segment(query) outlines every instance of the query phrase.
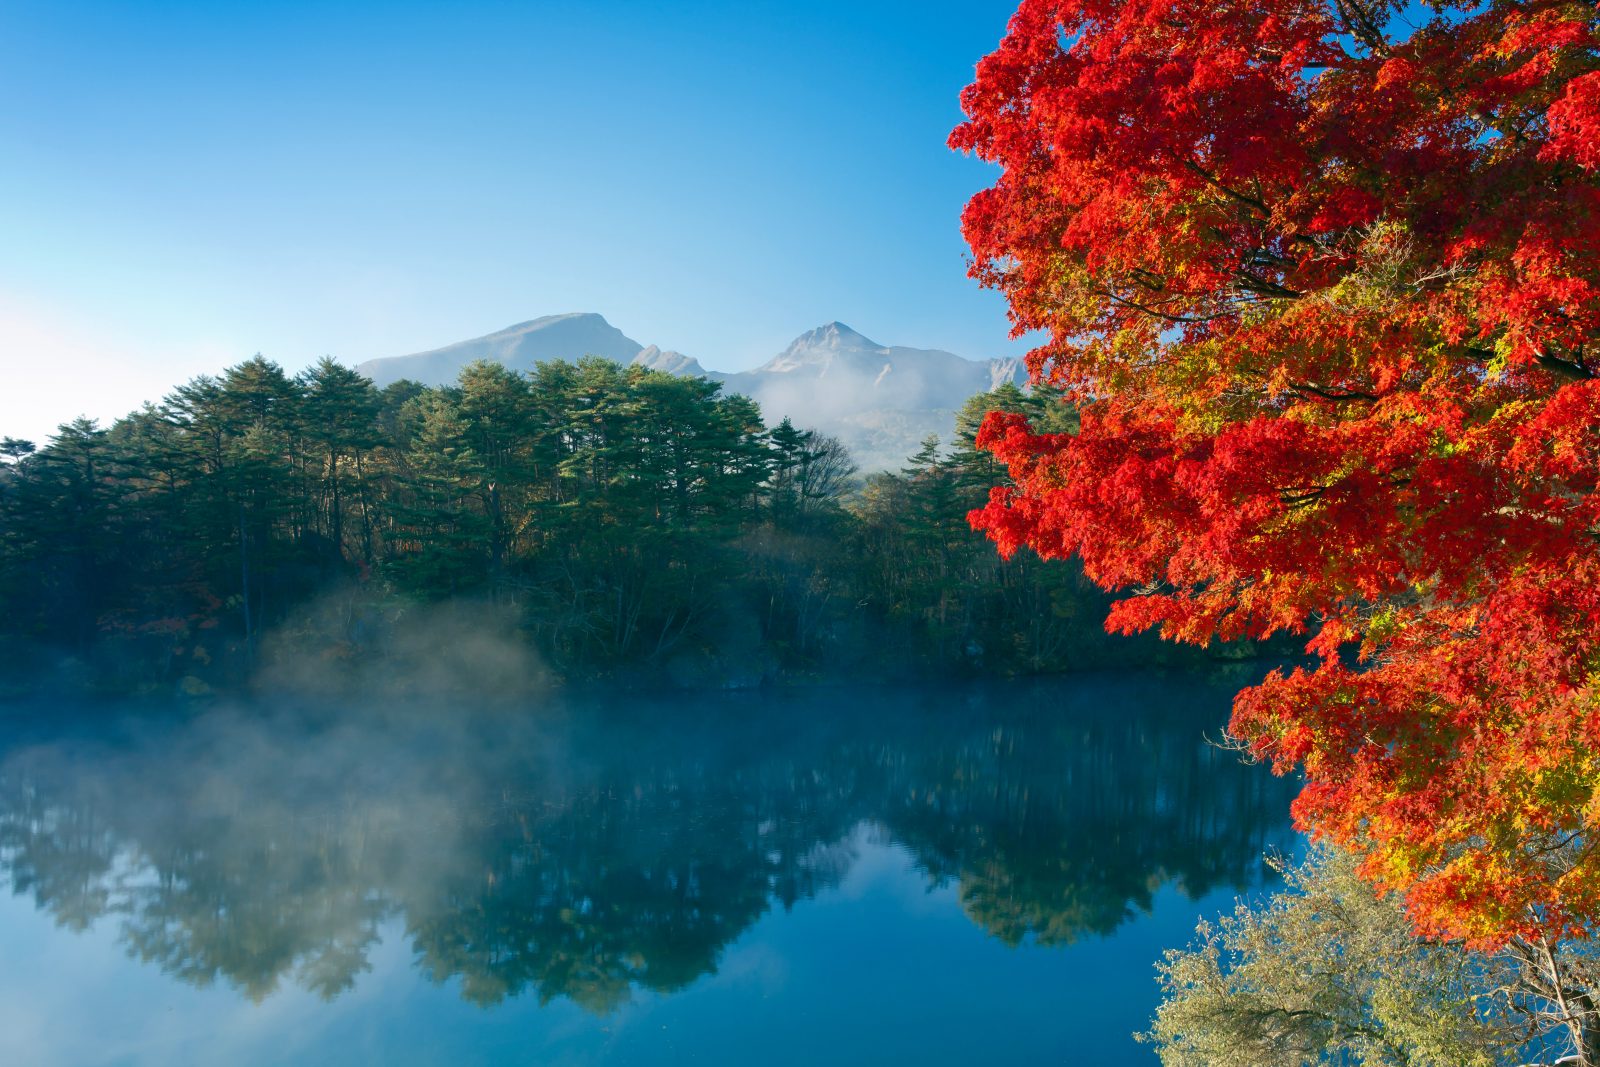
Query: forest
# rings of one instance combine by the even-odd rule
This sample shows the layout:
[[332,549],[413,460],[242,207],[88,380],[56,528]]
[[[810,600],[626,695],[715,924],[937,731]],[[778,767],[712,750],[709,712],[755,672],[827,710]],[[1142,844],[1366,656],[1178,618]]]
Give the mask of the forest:
[[986,412],[1020,412],[1044,431],[1071,429],[1072,409],[1047,393],[1004,388],[969,401],[948,449],[931,439],[897,472],[861,476],[840,442],[784,421],[769,429],[755,403],[711,383],[593,358],[542,364],[526,375],[489,362],[472,365],[447,389],[400,382],[383,389],[328,358],[296,376],[259,357],[187,384],[105,429],[83,419],[68,424],[44,447],[6,437],[0,476],[0,599],[11,606],[0,625],[0,674],[23,686],[62,684],[118,692],[206,691],[290,675],[336,686],[363,677],[362,665],[407,666],[509,638],[527,655],[510,681],[603,680],[633,685],[740,686],[824,678],[893,678],[928,672],[1013,675],[1174,656],[1155,642],[1109,638],[1100,630],[1107,600],[1071,563],[999,558],[965,518],[1005,471],[973,441]]

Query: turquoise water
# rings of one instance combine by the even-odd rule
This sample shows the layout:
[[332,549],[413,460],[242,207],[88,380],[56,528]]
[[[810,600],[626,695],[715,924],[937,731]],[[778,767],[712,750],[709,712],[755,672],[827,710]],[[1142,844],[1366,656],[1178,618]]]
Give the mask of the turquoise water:
[[9,715],[0,741],[0,1064],[789,1064],[1154,1063],[1130,1035],[1145,1025],[1157,997],[1152,966],[1164,948],[1185,943],[1197,918],[1264,884],[1263,850],[1295,847],[1286,823],[1290,785],[1212,745],[1241,676],[1161,675],[934,688],[623,699],[563,695],[517,707],[106,709]]

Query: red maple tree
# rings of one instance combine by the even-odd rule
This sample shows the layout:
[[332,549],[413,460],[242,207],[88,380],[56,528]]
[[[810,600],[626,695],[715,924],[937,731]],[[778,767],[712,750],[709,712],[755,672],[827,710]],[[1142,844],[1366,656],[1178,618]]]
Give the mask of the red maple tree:
[[1103,587],[1128,590],[1106,625],[1191,642],[1305,633],[1314,666],[1277,673],[1237,697],[1231,729],[1258,754],[1307,775],[1295,812],[1302,825],[1365,851],[1368,875],[1407,892],[1420,929],[1488,944],[1537,932],[1569,932],[1600,916],[1600,580],[1600,23],[1594,3],[1532,0],[1399,8],[1353,0],[1023,0],[999,48],[981,61],[950,143],[1003,168],[963,215],[976,278],[1007,296],[1016,332],[1048,331],[1029,366],[1079,404],[1082,430],[1074,436],[1037,435],[1020,416],[991,415],[979,441],[1007,463],[1013,480],[971,517],[1008,555],[1024,545],[1049,558],[1075,554]]

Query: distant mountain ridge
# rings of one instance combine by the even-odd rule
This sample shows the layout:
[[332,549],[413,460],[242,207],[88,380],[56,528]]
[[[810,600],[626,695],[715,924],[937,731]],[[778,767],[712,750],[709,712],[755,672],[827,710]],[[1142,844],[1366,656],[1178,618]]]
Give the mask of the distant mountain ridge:
[[405,378],[431,386],[454,384],[462,368],[478,360],[490,360],[524,372],[547,360],[574,359],[590,353],[628,364],[644,348],[609,324],[601,315],[590,313],[570,313],[540,317],[481,337],[414,354],[369,360],[355,367],[381,388]]
[[787,416],[797,424],[840,436],[864,470],[898,468],[930,432],[947,440],[953,431],[954,412],[971,396],[1010,382],[1024,385],[1027,376],[1023,361],[1014,357],[974,361],[942,350],[880,345],[836,320],[798,336],[785,350],[754,370],[727,373],[709,370],[688,355],[633,341],[596,313],[573,313],[533,319],[484,336],[426,352],[368,361],[356,368],[381,387],[406,378],[434,386],[453,383],[463,367],[484,358],[524,372],[547,360],[572,360],[591,354],[675,374],[705,377],[722,383],[727,391],[756,399],[771,424]]

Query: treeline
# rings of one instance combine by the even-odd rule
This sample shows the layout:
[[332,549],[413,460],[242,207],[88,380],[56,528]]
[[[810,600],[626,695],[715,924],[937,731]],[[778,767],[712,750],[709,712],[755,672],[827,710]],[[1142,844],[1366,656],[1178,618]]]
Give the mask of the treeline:
[[860,477],[840,442],[785,422],[768,430],[755,403],[712,384],[594,358],[544,364],[525,375],[488,362],[467,367],[455,386],[434,389],[403,381],[383,389],[328,359],[296,377],[260,357],[199,380],[103,429],[83,419],[64,426],[44,449],[7,437],[0,449],[0,668],[12,679],[66,661],[90,683],[115,688],[246,681],[268,660],[352,661],[394,655],[394,634],[436,602],[525,643],[553,675],[734,686],[821,673],[880,677],[934,671],[1016,674],[1165,655],[1150,643],[1111,642],[1100,631],[1105,601],[1070,565],[1022,558],[1003,563],[964,518],[1005,473],[971,444],[984,411],[1002,406],[1058,428],[1072,416],[1066,407],[1009,387],[969,402],[948,455],[931,439],[900,473]]

